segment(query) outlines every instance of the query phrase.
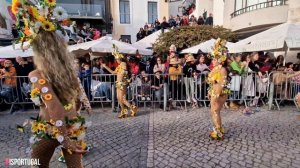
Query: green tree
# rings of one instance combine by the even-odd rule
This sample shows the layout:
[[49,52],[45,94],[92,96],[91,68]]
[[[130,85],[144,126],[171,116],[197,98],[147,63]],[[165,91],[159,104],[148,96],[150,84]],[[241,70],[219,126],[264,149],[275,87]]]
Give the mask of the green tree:
[[231,30],[224,28],[220,26],[215,26],[215,27],[203,25],[198,25],[200,26],[185,26],[173,29],[163,34],[158,38],[153,47],[154,51],[159,54],[160,54],[164,53],[168,51],[170,46],[173,44],[177,47],[177,51],[178,51],[197,45],[202,42],[209,40],[212,38],[217,39],[217,38],[221,38],[232,42],[236,40],[236,36]]

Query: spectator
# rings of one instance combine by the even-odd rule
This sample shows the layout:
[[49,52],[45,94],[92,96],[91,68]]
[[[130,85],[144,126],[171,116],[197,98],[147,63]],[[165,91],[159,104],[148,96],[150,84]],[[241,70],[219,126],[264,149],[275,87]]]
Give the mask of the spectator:
[[161,26],[159,21],[156,17],[154,24],[155,28],[156,31],[161,29]]
[[144,75],[146,76],[142,76],[141,79],[141,100],[144,101],[146,100],[149,101],[151,100],[150,96],[151,90],[151,83],[150,79],[148,75]]
[[176,22],[173,16],[171,15],[169,18],[168,24],[169,22],[170,27],[176,27]]
[[204,25],[205,22],[202,16],[199,16],[197,23],[199,25]]
[[[206,63],[206,59],[205,55],[201,54],[200,55],[198,59],[198,64],[196,65],[196,69],[198,73],[198,78],[197,85],[199,92],[197,93],[201,100],[204,100],[207,94],[206,92],[207,84],[205,80],[206,76],[209,72],[210,71],[209,68]],[[201,106],[204,104],[200,103],[200,107]]]
[[143,28],[140,28],[140,29],[136,36],[137,40],[138,41],[144,38],[145,37],[145,33]]
[[188,16],[186,16],[184,15],[181,20],[180,22],[180,26],[188,26],[189,25],[189,21]]
[[91,98],[91,92],[90,94],[91,88],[91,75],[90,64],[86,63],[83,63],[83,70],[81,72],[80,78],[83,84],[82,84],[87,95],[90,100]]
[[140,69],[138,64],[135,58],[131,58],[129,62],[129,65],[131,74],[138,75]]
[[213,17],[212,13],[210,13],[208,18],[207,18],[205,23],[206,25],[210,25],[213,26]]
[[90,41],[93,39],[91,37],[92,35],[89,31],[86,25],[84,25],[81,30],[80,33],[82,37],[83,37],[85,41]]
[[197,105],[197,101],[195,98],[195,85],[194,76],[196,76],[196,71],[197,71],[195,63],[194,65],[195,60],[192,54],[188,54],[188,56],[185,62],[186,62],[183,68],[184,81],[185,85],[186,101],[189,103],[193,102],[193,107],[196,107]]
[[16,59],[16,64],[14,66],[16,70],[17,76],[20,76],[27,77],[30,72],[34,70],[32,66],[32,65],[29,64],[29,63],[24,60],[25,59],[19,56],[17,56]]
[[14,39],[18,38],[19,37],[19,33],[17,28],[15,24],[13,24],[12,27],[12,34]]
[[147,74],[153,74],[153,66],[150,64],[150,60],[147,60],[146,63],[144,70]]
[[156,99],[159,103],[159,107],[162,108],[163,108],[163,105],[161,100],[162,100],[163,93],[164,79],[162,75],[161,76],[162,72],[163,71],[161,71],[158,69],[154,71],[154,73],[155,75],[153,80],[152,81],[151,87],[154,91],[155,97]]
[[166,17],[163,17],[163,21],[160,25],[162,30],[169,28],[170,28],[170,26],[168,22],[166,21]]
[[0,59],[0,69],[3,69],[4,67],[4,65],[5,59]]
[[181,22],[181,19],[179,15],[177,15],[175,22],[176,20],[176,26],[179,26]]
[[153,68],[154,73],[160,71],[160,73],[165,74],[166,68],[164,64],[163,65],[161,57],[157,57],[156,60],[156,64],[154,66],[154,70]]
[[101,66],[100,61],[99,59],[94,59],[92,62],[92,68],[93,66],[92,70],[92,74],[104,74],[104,72]]
[[98,29],[94,28],[93,30],[93,34],[94,34],[93,40],[96,40],[100,38],[101,37],[101,33]]
[[147,36],[151,34],[152,33],[149,29],[149,25],[148,27],[147,23],[144,27],[145,36]]
[[12,61],[8,60],[5,60],[4,63],[4,68],[2,69],[0,69],[0,79],[4,81],[2,87],[2,89],[0,93],[0,96],[9,102],[12,102],[14,97],[14,91],[17,85],[16,77],[14,77],[18,74],[16,74],[16,70],[13,66]]
[[197,71],[198,71],[202,74],[207,74],[209,72],[209,68],[206,63],[206,59],[205,55],[201,54],[200,53],[198,60],[198,64],[196,66]]
[[[180,88],[179,86],[181,85],[180,83],[179,76],[182,72],[182,68],[179,64],[179,63],[175,58],[171,58],[170,60],[169,75],[169,85],[170,101],[175,100],[177,100],[179,97],[180,96],[179,93],[181,93]],[[172,102],[171,101],[170,108],[172,108],[174,106]]]
[[271,59],[270,61],[270,56],[267,55],[267,56],[262,64],[262,68],[261,66],[260,71],[264,74],[265,74],[271,71],[273,67],[272,66]]
[[[244,65],[241,61],[241,54],[236,54],[234,57],[234,61],[231,62],[229,66],[230,66],[231,78],[230,86],[231,94],[231,99],[235,100],[235,99],[239,98],[239,91],[240,93],[241,80],[242,80],[241,76],[245,71],[245,63]],[[233,101],[230,101],[230,103],[229,107],[233,109],[236,109],[240,107]]]
[[286,65],[286,67],[285,71],[288,72],[293,72],[294,64],[292,62],[288,62]]
[[277,56],[275,64],[275,69],[279,71],[280,69],[278,68],[283,67],[284,61],[284,56],[282,55],[278,55],[280,56]]

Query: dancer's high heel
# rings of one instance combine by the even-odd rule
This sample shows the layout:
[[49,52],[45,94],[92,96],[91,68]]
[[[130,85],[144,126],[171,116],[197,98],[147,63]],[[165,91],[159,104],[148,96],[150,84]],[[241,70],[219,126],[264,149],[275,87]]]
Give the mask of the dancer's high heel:
[[137,115],[138,108],[136,107],[138,106],[132,105],[131,108],[131,116],[134,117]]
[[214,129],[214,130],[210,132],[210,137],[214,140],[224,140],[224,133],[225,131],[223,127],[219,129]]
[[123,109],[122,111],[121,109],[121,114],[117,117],[121,119],[123,118],[126,118],[128,113],[128,110],[127,109]]

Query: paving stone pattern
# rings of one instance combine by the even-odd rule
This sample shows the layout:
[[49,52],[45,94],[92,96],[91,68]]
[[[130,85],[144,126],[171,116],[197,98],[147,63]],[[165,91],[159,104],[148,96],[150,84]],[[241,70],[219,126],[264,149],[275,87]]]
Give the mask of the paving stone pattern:
[[[210,116],[208,110],[204,108],[186,111],[172,111],[166,112],[149,108],[142,110],[136,118],[117,119],[117,113],[112,113],[108,110],[96,110],[95,114],[88,119],[93,120],[93,125],[89,130],[87,134],[87,140],[93,147],[92,151],[82,158],[86,168],[115,167],[121,168],[134,167],[156,167],[160,168],[171,167],[252,167],[270,167],[275,168],[280,167],[284,168],[289,167],[295,168],[300,167],[300,121],[297,117],[300,113],[296,112],[294,108],[285,108],[280,111],[269,111],[261,109],[259,112],[249,116],[245,116],[236,111],[226,111],[222,112],[222,118],[226,132],[226,139],[223,141],[211,141],[208,136],[211,127]],[[29,130],[26,130],[26,134],[20,134],[15,128],[15,124],[21,123],[26,119],[37,114],[32,112],[20,113],[12,115],[0,112],[0,167],[4,167],[4,158],[26,158],[30,157],[29,139]],[[65,164],[58,162],[59,150],[56,151],[51,161],[50,166],[55,168],[66,167]]]

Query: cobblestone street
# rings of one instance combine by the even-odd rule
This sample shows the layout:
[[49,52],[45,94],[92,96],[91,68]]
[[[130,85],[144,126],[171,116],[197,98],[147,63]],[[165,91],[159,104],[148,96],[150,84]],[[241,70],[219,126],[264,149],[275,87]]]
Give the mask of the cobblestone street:
[[[139,113],[138,117],[119,120],[116,113],[112,113],[108,111],[99,110],[89,119],[93,121],[93,125],[88,132],[87,136],[87,140],[93,147],[92,151],[85,156],[83,160],[85,167],[198,167],[284,167],[300,167],[300,121],[297,117],[299,114],[292,108],[285,108],[280,111],[267,111],[262,109],[258,112],[249,116],[242,115],[236,111],[226,111],[222,112],[224,126],[226,131],[226,139],[223,141],[213,141],[208,138],[209,131],[211,127],[210,117],[207,109],[201,108],[202,109],[188,111],[174,111],[166,112],[148,109]],[[26,158],[30,157],[29,138],[28,129],[25,135],[20,134],[15,128],[15,124],[19,124],[31,116],[35,116],[37,113],[30,112],[20,113],[12,115],[4,113],[0,113],[0,146],[1,150],[0,157],[3,168],[5,158]],[[59,151],[57,150],[51,162],[50,167],[66,167],[64,164],[57,161]]]

